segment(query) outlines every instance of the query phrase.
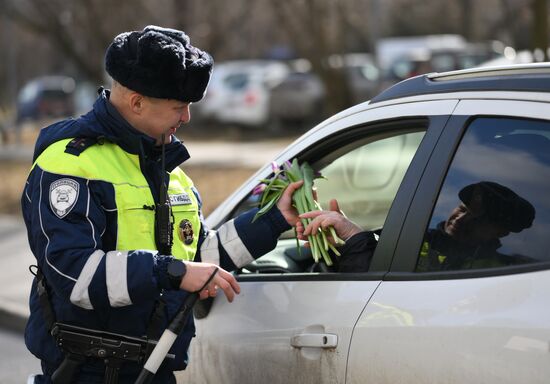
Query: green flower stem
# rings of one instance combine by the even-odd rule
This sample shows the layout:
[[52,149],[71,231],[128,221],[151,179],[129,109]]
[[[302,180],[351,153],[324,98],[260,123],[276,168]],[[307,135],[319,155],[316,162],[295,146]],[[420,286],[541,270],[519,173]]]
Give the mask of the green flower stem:
[[[328,266],[332,266],[332,264],[333,264],[329,254],[328,253],[324,248],[323,249],[322,247],[320,252],[323,257],[324,260],[327,265]],[[316,238],[318,242],[322,240],[318,239],[318,236],[314,236],[314,238]]]
[[329,246],[330,249],[335,255],[340,256],[341,256],[340,252],[329,242],[328,246]]
[[317,236],[320,236],[322,240],[323,246],[323,247],[327,252],[329,248],[328,246],[328,242],[324,232],[323,233],[322,229],[319,229]]
[[329,228],[330,234],[333,238],[336,244],[341,245],[345,244],[345,241],[340,238],[336,233],[335,229],[331,226]]
[[[292,163],[284,163],[279,170],[274,170],[272,178],[260,180],[265,186],[260,198],[259,209],[253,220],[254,221],[274,206],[280,198],[283,192],[291,182],[303,180],[303,185],[292,195],[292,202],[299,214],[322,209],[318,202],[314,199],[313,186],[314,179],[319,178],[314,173],[312,168],[307,163],[299,164],[297,159],[293,159]],[[308,236],[308,240],[313,258],[318,263],[322,257],[325,262],[329,266],[333,264],[329,252],[330,251],[339,256],[340,255],[333,244],[328,240],[327,236],[331,236],[334,240],[335,244],[339,245],[344,243],[336,234],[333,228],[329,226],[328,230],[321,230]],[[311,223],[311,219],[300,219],[305,228]],[[301,252],[300,247],[300,243],[296,236],[298,252]]]
[[[267,199],[268,194],[269,196],[269,191],[271,191],[274,184],[277,179],[278,181],[277,175],[279,174],[276,174],[266,187],[264,193],[263,195],[261,196],[263,197],[260,204],[263,205]],[[265,193],[266,191],[268,192],[266,193]]]
[[319,243],[319,238],[318,240],[317,236],[310,235],[308,238],[310,245],[311,246],[315,253],[315,261],[318,262],[322,256],[324,258],[323,252],[321,250],[322,248]]
[[295,226],[294,228],[294,236],[296,241],[296,245],[298,253],[298,256],[301,258],[302,255],[300,241],[299,242],[297,231]]

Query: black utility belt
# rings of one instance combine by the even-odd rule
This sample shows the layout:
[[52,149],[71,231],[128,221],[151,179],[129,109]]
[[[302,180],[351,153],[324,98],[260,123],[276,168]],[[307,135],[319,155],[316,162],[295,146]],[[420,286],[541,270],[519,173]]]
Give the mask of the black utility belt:
[[[118,372],[122,364],[126,362],[133,362],[143,365],[152,350],[157,342],[153,340],[102,331],[55,322],[50,333],[54,336],[57,345],[63,352],[65,359],[52,376],[52,382],[57,383],[69,383],[77,372],[81,365],[88,359],[98,359],[104,362],[106,366],[105,379],[104,383],[116,383],[118,378]],[[174,355],[167,355],[167,358],[174,358]]]

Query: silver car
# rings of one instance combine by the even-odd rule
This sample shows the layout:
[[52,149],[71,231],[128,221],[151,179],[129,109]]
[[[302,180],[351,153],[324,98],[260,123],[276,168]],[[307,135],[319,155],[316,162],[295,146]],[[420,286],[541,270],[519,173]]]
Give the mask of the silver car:
[[[197,383],[550,383],[550,235],[550,64],[498,68],[488,68],[419,76],[402,82],[369,101],[337,114],[306,133],[274,159],[278,164],[293,158],[308,162],[328,178],[317,185],[321,206],[328,207],[327,200],[336,197],[348,217],[376,236],[378,244],[369,258],[368,269],[346,272],[315,262],[306,251],[298,252],[292,231],[282,237],[274,251],[235,272],[243,290],[231,305],[221,297],[197,307],[197,337],[192,343],[190,364],[182,379]],[[206,221],[214,228],[257,202],[251,191],[272,169],[267,164],[213,212]],[[458,216],[468,214],[470,231],[459,231]]]

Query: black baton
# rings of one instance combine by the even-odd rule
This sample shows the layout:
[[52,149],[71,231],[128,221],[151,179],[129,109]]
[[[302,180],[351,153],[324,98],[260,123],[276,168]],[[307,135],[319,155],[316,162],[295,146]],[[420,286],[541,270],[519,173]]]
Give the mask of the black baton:
[[192,310],[199,297],[199,292],[206,288],[206,287],[214,277],[218,271],[217,267],[202,288],[195,292],[189,294],[183,302],[173,319],[167,328],[163,333],[145,364],[140,374],[134,384],[147,384],[151,383],[159,367],[162,363],[179,334],[183,329]]

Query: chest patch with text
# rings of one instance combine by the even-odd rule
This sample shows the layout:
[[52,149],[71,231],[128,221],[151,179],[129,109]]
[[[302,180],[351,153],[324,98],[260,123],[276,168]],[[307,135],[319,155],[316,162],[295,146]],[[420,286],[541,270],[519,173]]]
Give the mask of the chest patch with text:
[[187,193],[183,193],[179,194],[169,195],[170,202],[172,206],[183,205],[188,205],[192,204],[192,201],[190,197]]

